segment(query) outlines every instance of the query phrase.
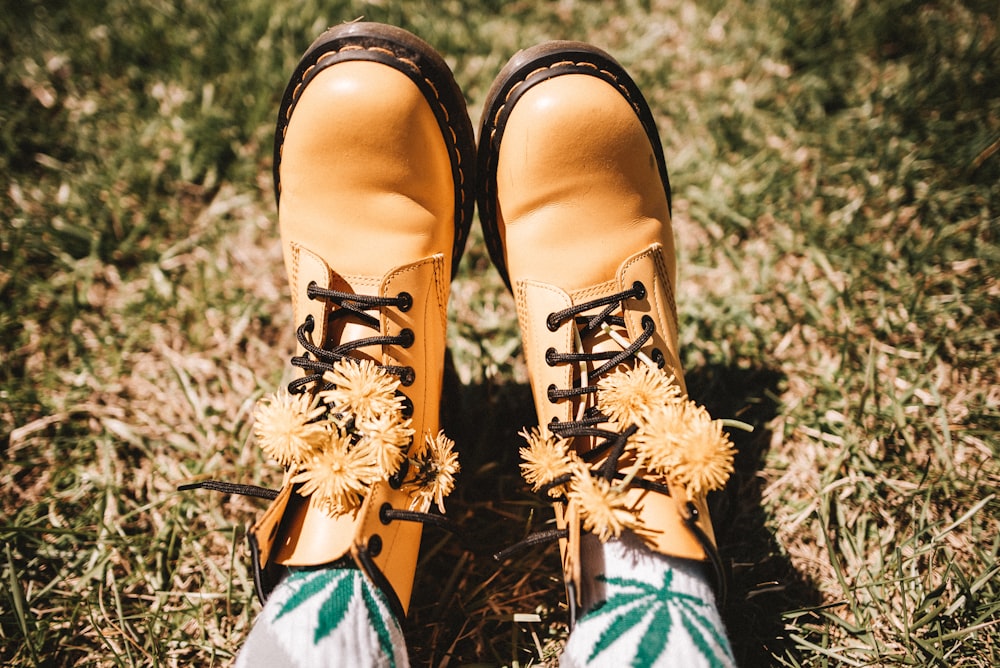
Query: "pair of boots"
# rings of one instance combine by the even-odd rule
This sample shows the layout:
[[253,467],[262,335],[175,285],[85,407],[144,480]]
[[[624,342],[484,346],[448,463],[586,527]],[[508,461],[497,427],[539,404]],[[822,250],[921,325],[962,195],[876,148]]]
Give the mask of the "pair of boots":
[[377,648],[370,665],[406,664],[399,624],[408,609],[423,522],[437,522],[458,467],[453,445],[439,428],[449,286],[464,248],[476,202],[491,258],[515,298],[539,426],[522,432],[525,479],[554,503],[557,528],[538,538],[559,541],[571,617],[587,611],[570,635],[570,646],[602,609],[606,614],[566,663],[620,665],[669,665],[677,635],[686,636],[706,665],[730,665],[731,655],[701,564],[719,565],[704,495],[722,486],[732,469],[733,447],[716,421],[686,399],[678,356],[674,253],[667,173],[653,117],[634,82],[614,59],[592,46],[571,42],[550,42],[519,53],[503,68],[488,95],[476,146],[464,99],[443,59],[429,45],[397,27],[356,22],[330,29],[308,48],[285,91],[276,128],[274,175],[283,248],[297,330],[296,380],[257,407],[255,432],[266,453],[287,467],[283,487],[250,533],[260,598],[273,594],[239,659],[242,665],[316,664],[302,646],[330,643],[325,655],[338,665],[354,665],[365,653],[363,635]]

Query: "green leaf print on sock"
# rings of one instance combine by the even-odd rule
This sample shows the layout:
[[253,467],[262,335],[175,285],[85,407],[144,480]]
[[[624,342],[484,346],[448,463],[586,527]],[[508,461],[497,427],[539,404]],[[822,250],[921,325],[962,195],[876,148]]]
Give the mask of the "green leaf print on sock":
[[354,580],[346,574],[338,580],[329,595],[320,608],[319,617],[314,636],[314,643],[318,644],[321,640],[332,633],[340,624],[346,616],[354,591]]
[[[723,657],[733,661],[728,641],[709,617],[710,606],[702,599],[690,594],[671,590],[673,572],[669,570],[664,573],[663,583],[659,588],[639,580],[624,578],[607,578],[599,576],[613,594],[581,619],[581,625],[598,617],[611,617],[610,623],[600,635],[587,661],[594,661],[599,655],[613,647],[620,638],[637,625],[645,625],[636,653],[630,660],[622,656],[622,662],[637,668],[645,668],[655,664],[667,646],[672,633],[685,632],[699,652],[714,666],[726,665],[719,660]],[[675,629],[674,614],[679,616],[683,629]]]
[[290,574],[283,584],[294,586],[296,580],[302,580],[301,584],[283,605],[275,617],[275,621],[297,608],[315,595],[321,592],[329,583],[329,578],[323,577],[324,571],[298,571]]
[[308,601],[317,596],[322,596],[314,637],[314,644],[318,644],[336,631],[343,622],[354,599],[358,597],[365,611],[368,622],[375,634],[380,648],[392,667],[396,666],[394,647],[389,625],[395,621],[390,618],[391,614],[381,592],[371,584],[358,569],[328,569],[322,570],[292,572],[284,584],[297,587],[275,616],[275,621],[288,614],[292,614]]
[[[387,603],[382,598],[382,592],[371,586],[367,579],[362,579],[362,591],[368,612],[370,622],[375,630],[381,648],[386,656],[390,657],[393,667],[395,664],[392,641],[387,621],[381,614],[373,614],[373,611],[384,610],[388,611]],[[375,598],[380,597],[378,602]]]

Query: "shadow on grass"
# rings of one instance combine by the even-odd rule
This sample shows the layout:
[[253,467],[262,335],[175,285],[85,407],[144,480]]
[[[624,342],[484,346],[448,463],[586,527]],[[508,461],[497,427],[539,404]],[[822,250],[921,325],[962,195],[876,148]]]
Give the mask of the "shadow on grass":
[[[528,662],[538,652],[522,642],[522,632],[531,633],[513,622],[514,613],[542,613],[542,626],[560,625],[562,590],[557,550],[541,548],[526,551],[500,564],[492,555],[516,542],[550,518],[551,512],[523,484],[518,469],[519,429],[536,422],[530,389],[527,385],[488,383],[462,387],[455,375],[446,373],[442,418],[446,432],[459,444],[461,470],[455,490],[446,502],[448,513],[462,528],[461,536],[447,536],[434,532],[425,533],[407,628],[407,641],[413,665],[509,665],[514,661]],[[548,634],[540,626],[536,633]]]
[[[455,492],[447,500],[448,512],[463,528],[460,537],[429,531],[425,534],[406,634],[413,665],[509,665],[537,661],[540,649],[552,666],[566,632],[566,607],[556,545],[529,549],[499,564],[491,555],[551,521],[552,511],[525,487],[518,472],[519,429],[536,423],[530,387],[516,384],[482,384],[463,387],[452,374],[446,379],[444,428],[460,444],[462,470]],[[754,425],[754,433],[735,432],[731,435],[739,451],[735,473],[726,491],[711,500],[716,531],[724,560],[733,567],[727,602],[723,613],[740,667],[770,666],[786,652],[781,613],[816,603],[817,592],[796,572],[768,529],[760,498],[764,482],[758,474],[772,437],[766,425],[776,416],[780,374],[769,369],[707,366],[687,374],[690,395],[717,417],[734,417]],[[538,615],[539,622],[515,621],[516,615]]]
[[760,367],[744,368],[708,365],[689,372],[686,376],[690,397],[705,406],[713,416],[734,418],[755,426],[752,433],[736,430],[729,432],[738,452],[735,462],[735,471],[724,491],[710,499],[714,527],[723,559],[732,568],[728,594],[722,613],[739,667],[752,668],[776,665],[775,657],[785,656],[789,650],[782,617],[785,612],[820,603],[818,590],[795,569],[767,526],[767,517],[761,501],[765,481],[760,474],[772,437],[768,424],[777,416],[779,388],[784,379],[778,371]]

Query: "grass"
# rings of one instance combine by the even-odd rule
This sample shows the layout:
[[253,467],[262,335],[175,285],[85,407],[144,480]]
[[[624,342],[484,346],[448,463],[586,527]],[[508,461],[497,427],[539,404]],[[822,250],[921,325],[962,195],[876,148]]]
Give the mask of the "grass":
[[[734,576],[724,616],[744,666],[992,666],[1000,663],[1000,351],[1000,241],[1000,19],[994,2],[975,1],[699,2],[393,2],[8,2],[0,16],[0,342],[0,486],[0,661],[5,665],[226,665],[256,614],[244,529],[262,508],[251,500],[174,492],[177,482],[199,475],[274,486],[279,480],[249,441],[251,403],[284,380],[292,333],[270,189],[270,145],[278,96],[301,51],[326,25],[363,16],[412,29],[446,54],[476,116],[494,75],[515,50],[547,38],[587,39],[613,52],[637,78],[656,113],[671,173],[682,282],[678,290],[684,362],[691,394],[718,415],[754,423],[755,434],[734,433],[741,455],[730,488],[714,499],[716,527]],[[462,449],[463,474],[448,511],[466,527],[462,540],[428,532],[407,634],[415,666],[553,664],[566,624],[555,553],[542,551],[497,566],[488,556],[549,518],[516,478],[515,431],[533,419],[513,308],[475,230],[451,297],[449,427]],[[540,622],[512,621],[521,613],[538,614]]]

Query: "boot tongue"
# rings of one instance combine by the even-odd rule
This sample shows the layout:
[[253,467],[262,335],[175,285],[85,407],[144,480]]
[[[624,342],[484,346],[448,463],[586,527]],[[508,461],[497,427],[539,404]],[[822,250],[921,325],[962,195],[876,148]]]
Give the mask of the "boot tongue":
[[[535,398],[536,409],[540,423],[545,424],[554,419],[561,421],[576,421],[582,419],[585,412],[596,404],[596,397],[593,393],[553,402],[546,395],[546,389],[553,386],[560,391],[575,386],[582,387],[595,386],[605,374],[598,376],[593,373],[606,363],[607,359],[549,364],[546,358],[549,349],[559,353],[601,353],[620,354],[625,346],[599,327],[595,331],[584,332],[585,325],[576,322],[596,317],[608,307],[596,306],[570,320],[564,320],[556,330],[550,330],[545,322],[549,315],[623,291],[616,277],[569,292],[554,285],[530,281],[519,281],[516,285],[515,296],[518,301],[522,331],[526,331],[526,352]],[[621,339],[628,342],[631,338],[624,326],[610,325],[611,329]],[[577,444],[579,450],[587,450],[592,444],[591,439],[582,439]],[[621,317],[621,305],[616,305],[610,315]]]
[[[604,329],[600,328],[593,332],[585,333],[583,324],[578,325],[574,324],[580,335],[575,352],[591,354],[598,353],[621,353],[625,347]],[[593,360],[574,364],[574,374],[579,380],[581,386],[596,386],[602,378],[614,371],[613,368],[598,376],[593,373],[608,360]],[[573,304],[579,304],[597,297],[621,291],[617,281],[611,280],[604,283],[569,293]],[[597,404],[597,394],[584,395],[578,400],[573,419],[582,419],[584,412]],[[588,450],[597,444],[595,437],[578,437],[575,443],[576,449],[581,452]],[[624,327],[608,324],[611,331],[623,340],[628,341],[629,334]],[[607,307],[595,307],[593,310],[580,314],[577,318],[593,318]],[[622,316],[621,307],[617,306],[611,313],[610,316]],[[621,363],[618,368],[632,365],[630,361]]]
[[[375,329],[353,316],[342,317],[329,322],[326,335],[328,341],[332,341],[337,345],[381,335],[381,329]],[[359,276],[345,277],[331,271],[331,289],[343,292],[378,297],[385,277]],[[350,356],[359,359],[369,359],[379,364],[383,364],[382,345],[370,345],[351,351]],[[382,321],[379,309],[372,309],[365,312]]]
[[[314,283],[317,287],[344,293],[378,297],[388,276],[352,275],[342,275],[334,270],[317,254],[298,244],[291,244],[292,266],[288,272],[292,288],[294,318],[298,326],[311,315],[315,324],[311,336],[313,343],[324,348],[381,335],[381,314],[378,307],[365,311],[380,322],[379,327],[372,327],[353,315],[330,318],[340,308],[323,299],[313,299],[308,296],[308,286]],[[352,350],[349,356],[361,359],[369,359],[379,364],[383,362],[383,351],[381,345],[376,344]],[[302,355],[306,350],[299,344],[297,354]],[[306,371],[299,369],[299,376],[304,375]]]

